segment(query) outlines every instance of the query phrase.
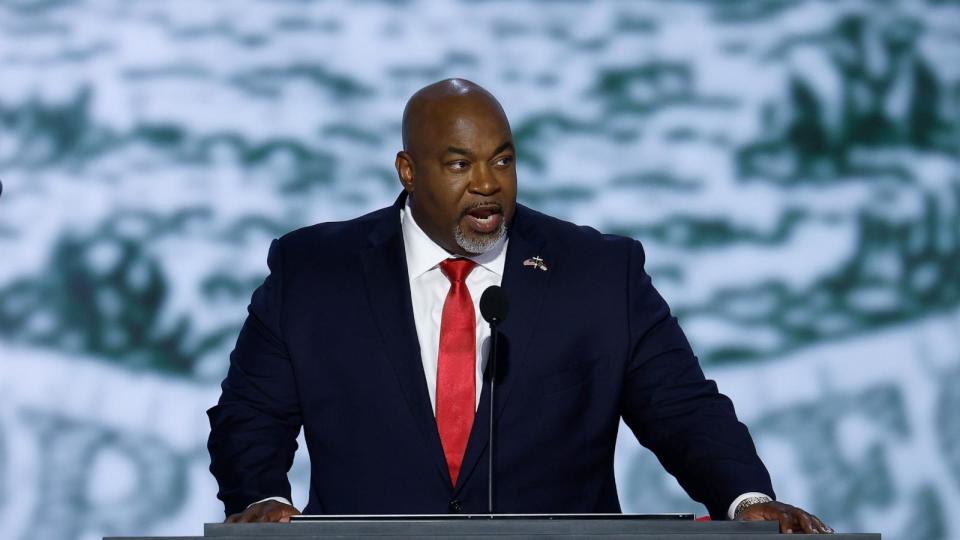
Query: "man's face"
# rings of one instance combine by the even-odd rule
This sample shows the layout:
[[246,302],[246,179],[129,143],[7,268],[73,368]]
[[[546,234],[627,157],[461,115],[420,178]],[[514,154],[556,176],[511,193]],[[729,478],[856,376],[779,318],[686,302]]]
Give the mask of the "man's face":
[[510,128],[499,106],[482,97],[460,96],[435,102],[422,112],[411,132],[407,150],[398,154],[396,166],[405,189],[409,194],[413,217],[428,236],[449,252],[460,255],[474,255],[488,250],[505,234],[514,214],[516,201],[516,180],[515,155]]

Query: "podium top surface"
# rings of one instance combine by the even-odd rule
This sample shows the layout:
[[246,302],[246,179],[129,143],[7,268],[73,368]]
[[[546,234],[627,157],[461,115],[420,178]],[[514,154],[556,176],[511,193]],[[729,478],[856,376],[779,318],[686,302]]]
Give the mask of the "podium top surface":
[[648,533],[681,534],[718,532],[733,534],[778,533],[777,522],[755,522],[733,521],[697,522],[675,514],[653,515],[608,514],[600,516],[587,514],[571,515],[481,515],[403,515],[367,517],[353,516],[316,516],[300,519],[287,524],[205,524],[204,537],[276,535],[295,538],[303,535],[362,536],[398,535],[403,536],[442,536],[459,537],[475,535],[486,536],[536,535],[635,535]]
[[619,520],[643,520],[647,521],[676,520],[694,521],[694,514],[688,513],[656,513],[634,514],[588,513],[578,514],[421,514],[367,515],[296,515],[291,517],[291,522],[370,521],[447,521],[470,520]]
[[[326,516],[312,519],[302,518],[292,523],[239,524],[211,523],[204,526],[204,538],[222,540],[294,540],[375,537],[379,539],[441,538],[516,539],[535,537],[566,538],[633,538],[644,540],[781,540],[777,522],[710,521],[699,522],[688,519],[677,519],[674,514],[652,519],[634,515],[609,514],[604,516],[566,515],[504,515],[440,516],[416,515],[364,517],[360,516]],[[880,534],[838,534],[830,537],[839,540],[880,540]],[[186,540],[200,537],[165,537],[169,540]],[[814,536],[800,534],[790,537],[800,539]]]

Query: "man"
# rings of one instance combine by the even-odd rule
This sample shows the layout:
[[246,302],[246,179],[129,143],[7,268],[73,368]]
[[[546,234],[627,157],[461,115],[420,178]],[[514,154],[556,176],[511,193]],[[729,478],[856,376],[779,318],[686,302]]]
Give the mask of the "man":
[[494,511],[512,513],[620,512],[613,471],[613,455],[620,417],[694,499],[704,503],[714,519],[779,519],[783,531],[830,532],[814,515],[775,501],[769,477],[730,402],[704,376],[680,328],[643,269],[644,253],[638,242],[563,222],[516,204],[515,150],[508,121],[496,98],[472,82],[452,78],[426,87],[410,98],[403,116],[403,147],[395,163],[404,192],[393,206],[347,222],[322,224],[292,232],[272,244],[268,260],[271,273],[253,296],[217,406],[208,411],[211,423],[209,450],[229,522],[282,521],[294,514],[287,477],[302,425],[311,459],[310,498],[304,512],[342,514],[486,512],[490,383],[483,377],[489,329],[478,315],[480,294],[490,285],[503,285],[511,311],[500,327],[501,354],[495,404]]

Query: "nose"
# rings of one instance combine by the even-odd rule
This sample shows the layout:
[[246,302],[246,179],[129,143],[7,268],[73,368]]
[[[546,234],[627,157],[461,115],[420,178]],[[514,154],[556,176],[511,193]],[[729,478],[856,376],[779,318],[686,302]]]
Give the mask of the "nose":
[[486,196],[494,194],[500,190],[500,184],[496,175],[489,164],[474,168],[475,173],[469,186],[470,192]]

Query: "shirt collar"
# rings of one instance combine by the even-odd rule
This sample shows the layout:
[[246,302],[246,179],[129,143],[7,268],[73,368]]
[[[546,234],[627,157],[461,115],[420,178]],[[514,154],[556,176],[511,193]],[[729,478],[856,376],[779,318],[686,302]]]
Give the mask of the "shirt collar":
[[[443,260],[457,256],[448,252],[431,239],[420,227],[413,218],[409,203],[409,197],[407,197],[400,216],[408,274],[411,281],[439,265]],[[468,257],[480,266],[497,275],[502,277],[505,264],[508,237],[506,234],[489,250],[484,253]]]

